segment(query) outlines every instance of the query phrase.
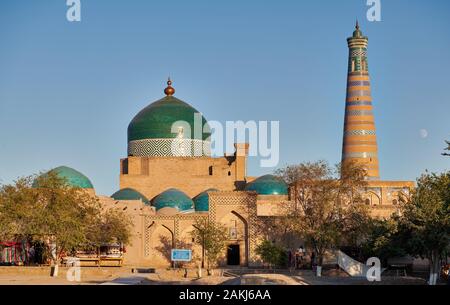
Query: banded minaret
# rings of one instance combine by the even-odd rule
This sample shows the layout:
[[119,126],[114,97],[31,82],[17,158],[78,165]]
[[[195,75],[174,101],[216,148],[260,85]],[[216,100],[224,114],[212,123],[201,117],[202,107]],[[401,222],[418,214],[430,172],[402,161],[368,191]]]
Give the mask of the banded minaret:
[[352,37],[348,38],[349,56],[346,104],[343,144],[342,161],[354,160],[366,164],[366,168],[368,172],[368,179],[373,180],[379,179],[379,169],[378,152],[375,123],[374,118],[367,56],[368,38],[363,36],[357,21],[356,27]]

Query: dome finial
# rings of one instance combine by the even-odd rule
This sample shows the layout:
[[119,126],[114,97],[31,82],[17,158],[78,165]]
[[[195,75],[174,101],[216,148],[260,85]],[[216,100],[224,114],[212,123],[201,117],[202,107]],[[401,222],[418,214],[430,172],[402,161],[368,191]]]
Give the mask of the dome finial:
[[357,18],[356,21],[356,27],[355,27],[358,31],[360,27],[359,26],[359,22]]
[[175,92],[175,89],[170,85],[172,85],[172,81],[170,77],[169,76],[167,83],[168,87],[164,90],[164,92],[166,95],[167,96],[173,96]]

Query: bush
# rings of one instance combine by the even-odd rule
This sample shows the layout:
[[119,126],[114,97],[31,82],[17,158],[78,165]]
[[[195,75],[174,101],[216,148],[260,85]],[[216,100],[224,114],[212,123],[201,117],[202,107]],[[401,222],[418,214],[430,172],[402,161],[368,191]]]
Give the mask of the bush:
[[287,257],[285,249],[265,239],[256,249],[256,253],[260,256],[264,263],[267,263],[271,268],[275,266],[282,267],[286,265],[287,261]]

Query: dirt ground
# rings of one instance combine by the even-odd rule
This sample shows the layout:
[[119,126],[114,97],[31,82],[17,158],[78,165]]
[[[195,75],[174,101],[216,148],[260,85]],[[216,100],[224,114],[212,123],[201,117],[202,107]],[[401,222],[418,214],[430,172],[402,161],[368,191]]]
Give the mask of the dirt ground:
[[291,274],[262,273],[248,274],[241,276],[222,276],[218,270],[211,276],[207,276],[205,271],[202,278],[197,278],[197,270],[188,270],[187,277],[184,277],[184,270],[174,270],[158,269],[153,273],[133,273],[131,267],[111,268],[85,267],[81,268],[81,282],[70,281],[65,277],[69,268],[60,268],[58,277],[50,277],[50,267],[0,267],[0,285],[114,285],[233,285],[427,285],[424,279],[416,277],[382,277],[382,281],[378,283],[370,283],[365,279],[350,277],[344,273],[338,271],[334,272],[325,273],[323,277],[317,277],[310,271],[298,272]]
[[0,267],[0,285],[94,285],[110,281],[127,273],[127,270],[120,268],[105,268],[91,267],[81,268],[81,282],[72,282],[67,279],[67,273],[70,268],[59,267],[58,277],[50,277],[50,267]]

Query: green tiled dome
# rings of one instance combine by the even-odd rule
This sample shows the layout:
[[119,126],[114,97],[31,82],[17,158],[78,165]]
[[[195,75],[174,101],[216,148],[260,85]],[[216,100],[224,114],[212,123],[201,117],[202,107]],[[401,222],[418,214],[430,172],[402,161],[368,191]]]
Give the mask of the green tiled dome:
[[[60,166],[48,172],[56,173],[59,178],[66,180],[69,186],[86,189],[92,189],[94,188],[91,182],[86,176],[72,168],[64,166]],[[33,187],[37,187],[37,181],[33,182]]]
[[286,183],[281,179],[275,176],[271,175],[266,175],[260,177],[253,181],[247,184],[245,191],[254,191],[261,195],[288,195],[288,187]]
[[144,195],[137,191],[131,188],[126,188],[118,191],[112,195],[110,197],[116,200],[140,200],[146,204],[148,204],[148,200]]
[[211,188],[203,192],[198,195],[193,199],[195,208],[195,211],[200,212],[208,212],[209,210],[209,197],[208,192],[216,192],[219,190]]
[[156,197],[153,201],[153,205],[157,211],[164,208],[173,208],[177,209],[181,213],[188,213],[194,211],[194,204],[192,200],[183,192],[179,190],[173,188],[168,190],[167,190]]
[[[138,113],[131,122],[128,127],[128,142],[133,141],[147,139],[169,139],[177,137],[177,134],[171,132],[173,123],[180,121],[186,121],[191,127],[191,139],[204,140],[210,136],[210,133],[205,133],[196,137],[194,134],[194,114],[199,112],[194,108],[188,104],[172,96],[167,96],[151,104]],[[206,120],[202,115],[202,127],[206,124]]]

